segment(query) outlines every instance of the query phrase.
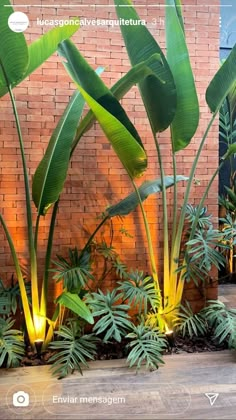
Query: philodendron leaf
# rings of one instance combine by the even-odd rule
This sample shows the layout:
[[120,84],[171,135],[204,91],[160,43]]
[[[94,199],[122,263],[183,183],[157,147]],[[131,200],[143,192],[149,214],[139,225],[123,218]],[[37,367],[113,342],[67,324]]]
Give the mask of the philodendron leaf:
[[[64,40],[71,37],[79,28],[79,23],[71,18],[71,25],[58,26],[52,29],[40,37],[27,47],[23,33],[16,33],[10,30],[7,24],[8,15],[12,13],[13,9],[9,7],[3,7],[1,3],[5,4],[9,4],[9,0],[0,0],[0,4],[2,7],[0,9],[0,32],[1,40],[0,53],[9,63],[8,67],[11,66],[15,76],[11,78],[11,82],[12,88],[18,84],[46,61],[57,49],[59,43]],[[1,70],[0,73],[0,98],[7,93],[7,89],[4,84],[1,83]],[[19,62],[23,63],[23,72],[19,66]],[[7,69],[7,73],[12,74]],[[26,58],[26,52],[27,54],[27,61]]]
[[82,113],[84,105],[84,100],[80,93],[77,90],[73,95],[60,120],[52,135],[45,154],[38,167],[33,178],[32,193],[34,202],[39,215],[44,215],[53,203],[57,201],[62,191],[66,177],[70,158],[72,141],[73,141],[78,123]]
[[72,311],[80,317],[87,321],[88,323],[93,324],[94,320],[92,315],[86,304],[82,301],[78,295],[68,292],[64,292],[56,299],[56,303],[58,303],[64,306]]
[[176,152],[186,147],[190,142],[197,129],[199,121],[199,108],[197,94],[189,56],[184,34],[182,17],[180,3],[178,0],[166,0],[166,35],[167,59],[174,77],[177,93],[177,106],[175,116],[171,124],[171,134],[173,151]]
[[[133,211],[138,206],[139,202],[137,195],[134,191],[125,198],[118,203],[106,209],[106,212],[109,217],[119,216],[123,216],[127,215]],[[150,195],[161,192],[163,187],[162,185],[161,179],[157,179],[152,181],[146,181],[138,188],[140,196],[142,201],[146,200]],[[165,188],[169,188],[175,184],[174,176],[166,176],[164,180]],[[188,178],[180,175],[176,177],[176,182],[187,181]]]
[[146,154],[143,147],[142,142],[137,131],[118,101],[79,52],[73,43],[68,40],[62,43],[59,48],[59,52],[67,61],[63,63],[66,69],[74,81],[77,87],[90,107],[101,126],[121,162],[131,178],[141,175],[146,168],[147,164]]
[[[9,28],[8,23],[8,18],[14,11],[9,0],[0,0],[0,69],[0,93],[2,89],[6,92],[8,92],[8,86],[17,84],[25,75],[27,70],[29,58],[27,44],[23,33],[14,32]],[[3,73],[2,66],[4,70]]]
[[206,94],[206,100],[208,105],[210,109],[213,113],[217,112],[228,94],[234,86],[236,79],[236,43],[231,52],[211,81],[207,89]]
[[[165,130],[170,124],[174,117],[176,109],[176,89],[172,73],[165,57],[161,49],[145,25],[141,21],[130,0],[114,0],[116,7],[116,11],[118,18],[126,21],[130,20],[132,24],[121,24],[120,27],[125,43],[128,55],[133,66],[148,59],[155,53],[160,54],[161,59],[149,65],[153,72],[153,75],[147,77],[138,83],[141,94],[149,119],[153,131],[158,132]],[[139,21],[140,24],[133,25],[132,21]],[[160,83],[160,80],[166,83]]]

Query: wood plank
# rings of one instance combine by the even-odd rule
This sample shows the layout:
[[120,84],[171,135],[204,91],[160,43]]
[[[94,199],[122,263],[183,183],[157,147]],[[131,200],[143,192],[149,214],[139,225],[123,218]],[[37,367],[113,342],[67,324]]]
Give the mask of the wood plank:
[[[89,363],[90,369],[85,369],[82,377],[78,372],[60,381],[52,377],[48,366],[30,367],[8,370],[0,369],[0,419],[8,420],[15,419],[68,419],[72,418],[93,419],[173,419],[177,418],[186,419],[236,419],[236,389],[235,378],[236,371],[235,352],[225,351],[221,352],[171,355],[165,356],[165,366],[152,372],[143,369],[137,375],[134,369],[128,369],[125,360],[98,361]],[[31,411],[27,412],[28,408],[18,408],[12,406],[12,394],[19,390],[29,392],[31,400]],[[220,395],[212,407],[204,394],[208,392],[216,392]],[[66,400],[62,403],[59,398],[69,398],[76,400],[76,404]],[[107,399],[107,403],[98,401],[99,398]],[[119,398],[126,402],[113,403]],[[88,400],[92,396],[92,403]]]

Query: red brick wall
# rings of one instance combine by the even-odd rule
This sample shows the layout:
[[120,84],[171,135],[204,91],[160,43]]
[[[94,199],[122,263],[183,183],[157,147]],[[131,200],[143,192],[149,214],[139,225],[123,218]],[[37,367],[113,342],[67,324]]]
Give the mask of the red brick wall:
[[[96,223],[95,217],[102,212],[109,203],[115,203],[132,190],[126,175],[113,151],[109,146],[100,128],[96,125],[82,138],[71,163],[68,177],[61,199],[54,243],[54,253],[65,253],[69,246],[82,246],[84,242],[84,227],[91,229]],[[14,89],[24,137],[26,155],[30,176],[32,176],[44,152],[53,129],[59,117],[62,113],[74,88],[58,58],[55,54],[39,69],[18,87]],[[201,107],[201,123],[193,141],[188,148],[178,154],[178,173],[188,175],[195,154],[210,117],[205,100],[206,87],[219,66],[219,8],[216,0],[211,7],[208,0],[185,0],[183,9],[186,27],[186,34]],[[13,236],[22,263],[27,264],[27,245],[25,239],[26,225],[23,181],[19,147],[9,97],[5,96],[0,102],[0,194],[1,210]],[[111,87],[130,67],[123,41],[118,27],[98,26],[83,26],[72,39],[93,67],[105,66],[106,70],[101,77]],[[51,27],[37,25],[37,19],[68,19],[69,17],[115,19],[116,15],[111,0],[99,0],[94,8],[94,0],[63,1],[64,6],[67,2],[73,7],[67,8],[42,7],[17,8],[19,1],[14,1],[15,10],[21,10],[29,15],[30,25],[25,34],[29,42]],[[121,256],[131,267],[148,270],[148,261],[145,236],[140,214],[137,212],[124,220],[124,225],[134,237],[128,238],[119,234],[120,221],[115,221],[114,245]],[[121,102],[134,123],[145,145],[149,160],[149,166],[145,178],[152,179],[158,176],[159,172],[154,143],[137,88],[133,89]],[[192,192],[192,202],[197,204],[210,177],[218,162],[218,128],[216,123],[211,131],[196,172],[196,179],[200,181],[200,185],[194,185]],[[164,48],[164,6],[156,7],[156,1],[143,0],[134,2],[141,17],[145,19],[148,27],[155,36],[160,45]],[[156,249],[158,265],[161,272],[162,260],[162,226],[161,201],[151,197],[145,205]],[[14,270],[8,247],[2,230],[0,228],[0,277],[7,281]],[[160,140],[166,174],[171,174],[172,170],[169,135],[168,131],[160,136]],[[207,203],[209,211],[216,217],[218,211],[217,202],[217,180],[212,187]],[[48,216],[43,223],[39,246],[39,257],[40,263],[44,254],[49,221]],[[37,0],[25,0],[24,4],[39,4]],[[189,298],[195,299],[198,292],[191,291]],[[172,194],[168,191],[168,198],[172,203]],[[180,192],[185,191],[182,185]],[[216,296],[215,288],[212,297]]]

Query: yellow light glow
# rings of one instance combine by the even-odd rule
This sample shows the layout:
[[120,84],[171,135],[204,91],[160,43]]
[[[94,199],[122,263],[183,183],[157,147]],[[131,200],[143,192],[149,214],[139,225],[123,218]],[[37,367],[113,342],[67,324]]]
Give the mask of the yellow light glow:
[[45,323],[45,318],[43,316],[34,314],[34,318],[35,336],[35,342],[41,341],[43,342]]
[[166,328],[165,334],[168,335],[169,335],[173,334],[173,330],[169,329],[169,328],[166,324],[165,328]]

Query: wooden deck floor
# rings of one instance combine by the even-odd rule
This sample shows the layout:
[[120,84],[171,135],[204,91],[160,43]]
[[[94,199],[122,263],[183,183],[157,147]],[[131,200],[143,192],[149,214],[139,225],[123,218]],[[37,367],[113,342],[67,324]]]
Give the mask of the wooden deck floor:
[[[236,419],[236,356],[235,352],[224,351],[211,353],[170,355],[165,357],[165,365],[158,370],[153,372],[143,370],[138,374],[126,367],[125,360],[91,362],[90,369],[84,371],[84,375],[75,374],[60,381],[52,377],[47,366],[4,370],[0,370],[0,419],[135,419]],[[13,394],[18,391],[29,393],[30,403],[28,407],[13,407]],[[219,393],[215,403],[211,406],[205,393]]]

